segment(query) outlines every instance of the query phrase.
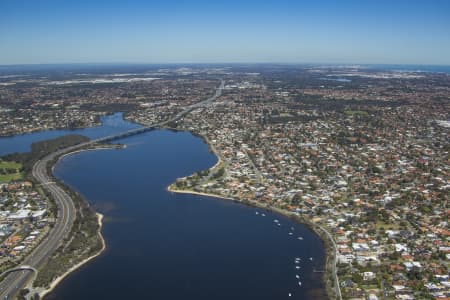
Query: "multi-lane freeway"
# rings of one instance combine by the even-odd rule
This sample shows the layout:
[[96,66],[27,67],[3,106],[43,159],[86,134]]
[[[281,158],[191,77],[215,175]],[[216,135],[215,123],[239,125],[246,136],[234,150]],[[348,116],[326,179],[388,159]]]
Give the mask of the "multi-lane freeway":
[[13,299],[19,292],[35,275],[33,270],[39,269],[58,247],[66,236],[69,234],[76,215],[76,209],[70,196],[59,186],[55,183],[47,172],[47,165],[62,155],[68,153],[90,146],[96,143],[111,141],[115,139],[142,133],[149,129],[164,126],[171,122],[178,120],[194,109],[208,106],[221,95],[224,87],[224,81],[221,79],[221,84],[216,90],[215,94],[207,99],[189,106],[172,118],[163,122],[148,127],[144,127],[118,134],[93,140],[63,149],[57,151],[48,155],[39,161],[33,166],[32,173],[33,177],[49,192],[55,203],[57,208],[57,217],[54,226],[46,237],[21,264],[32,267],[28,270],[23,270],[9,273],[0,284],[0,299]]
[[[32,175],[40,184],[44,185],[45,189],[50,193],[57,207],[57,217],[53,228],[45,240],[41,242],[27,258],[23,262],[24,265],[28,265],[38,269],[42,264],[56,249],[65,236],[69,233],[76,213],[74,205],[69,195],[64,190],[54,183],[47,173],[47,164],[60,155],[66,152],[65,149],[51,154],[36,163],[33,168]],[[0,285],[2,299],[10,299],[31,279],[32,271],[25,271],[12,273],[5,278]],[[71,150],[67,148],[68,152]]]

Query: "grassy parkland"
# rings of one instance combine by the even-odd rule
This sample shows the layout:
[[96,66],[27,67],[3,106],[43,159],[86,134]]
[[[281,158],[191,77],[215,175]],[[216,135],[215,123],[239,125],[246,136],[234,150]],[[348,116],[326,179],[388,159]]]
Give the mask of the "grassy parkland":
[[18,180],[22,179],[24,174],[22,164],[16,162],[0,160],[0,183],[7,183],[11,181]]

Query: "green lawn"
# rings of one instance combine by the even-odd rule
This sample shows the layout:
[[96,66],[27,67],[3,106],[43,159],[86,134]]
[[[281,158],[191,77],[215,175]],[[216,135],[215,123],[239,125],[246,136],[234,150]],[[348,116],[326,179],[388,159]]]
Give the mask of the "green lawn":
[[[23,173],[19,170],[23,167],[20,163],[4,161],[0,161],[0,170],[3,172],[0,172],[0,182],[9,182],[15,180],[21,179],[23,177]],[[7,172],[7,170],[15,170],[15,172]]]
[[19,163],[6,161],[0,161],[0,169],[19,169],[23,166]]

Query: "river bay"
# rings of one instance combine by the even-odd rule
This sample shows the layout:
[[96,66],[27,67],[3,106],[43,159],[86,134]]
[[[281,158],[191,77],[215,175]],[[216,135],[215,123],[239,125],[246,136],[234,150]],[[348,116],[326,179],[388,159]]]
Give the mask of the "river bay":
[[[94,208],[105,216],[102,231],[107,247],[104,253],[63,280],[45,299],[272,299],[324,299],[324,286],[321,280],[322,274],[313,270],[323,270],[325,257],[323,244],[317,235],[304,226],[277,214],[226,200],[203,196],[171,193],[166,190],[167,186],[178,178],[212,166],[218,161],[202,140],[187,132],[175,132],[167,130],[158,130],[116,141],[128,147],[118,150],[103,150],[83,152],[65,157],[55,167],[55,175],[82,195]],[[126,130],[131,123],[124,121]]]

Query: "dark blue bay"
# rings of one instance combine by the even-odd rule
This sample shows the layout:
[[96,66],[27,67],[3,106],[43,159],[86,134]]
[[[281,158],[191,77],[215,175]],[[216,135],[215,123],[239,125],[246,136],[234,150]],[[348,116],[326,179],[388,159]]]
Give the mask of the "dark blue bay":
[[[288,293],[292,293],[294,299],[319,299],[323,288],[319,274],[312,270],[323,268],[324,253],[322,244],[318,237],[304,227],[278,215],[267,212],[265,217],[254,214],[258,209],[248,207],[226,200],[197,196],[173,194],[166,191],[166,187],[177,178],[211,166],[217,161],[214,155],[208,152],[207,145],[189,133],[165,131],[152,132],[119,141],[129,146],[123,150],[109,150],[81,153],[65,158],[56,166],[55,175],[82,194],[99,211],[105,215],[103,234],[107,244],[106,252],[61,283],[48,299],[278,299],[289,298]],[[295,269],[295,257],[301,257],[300,270]],[[294,276],[300,274],[301,288]],[[279,219],[282,225],[277,226],[273,219]],[[294,226],[294,235],[288,235]],[[297,236],[302,236],[305,240],[299,241]]]
[[[166,191],[166,187],[176,179],[213,165],[217,160],[202,140],[186,132],[159,130],[117,141],[128,145],[125,149],[82,152],[65,158],[55,167],[55,175],[84,196],[97,210],[105,215],[103,234],[108,248],[104,253],[66,278],[46,299],[218,299],[323,299],[324,289],[320,274],[312,271],[323,268],[325,256],[322,243],[318,237],[303,225],[294,223],[279,215],[225,200],[201,196],[174,194]],[[33,141],[48,139],[74,131],[44,131],[15,137],[0,139],[0,148],[2,153],[26,151]],[[74,132],[92,137],[96,137],[126,130],[138,126],[122,120],[121,113],[103,118],[104,125]],[[295,257],[301,257],[300,270],[295,269]],[[277,226],[273,219],[278,219],[282,225]],[[294,234],[289,235],[292,226]],[[300,279],[302,286],[297,285]]]

